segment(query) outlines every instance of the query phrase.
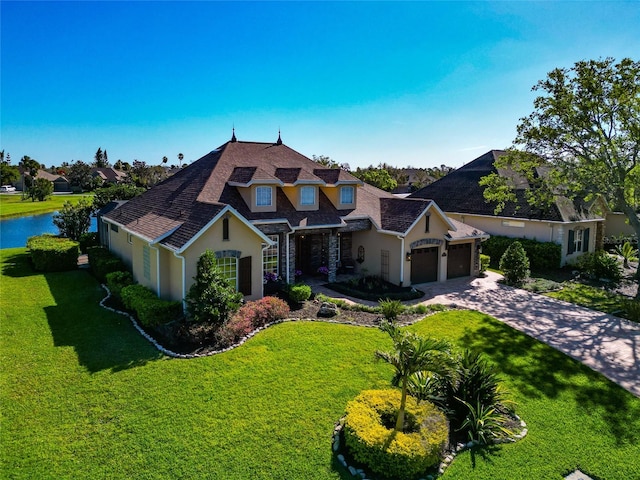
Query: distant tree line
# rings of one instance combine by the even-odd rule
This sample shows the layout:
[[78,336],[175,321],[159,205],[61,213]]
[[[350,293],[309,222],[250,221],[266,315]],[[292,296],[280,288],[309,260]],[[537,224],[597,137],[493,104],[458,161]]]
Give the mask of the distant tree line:
[[390,192],[394,192],[400,187],[404,187],[409,192],[415,191],[443,177],[455,169],[442,164],[440,167],[417,168],[411,167],[396,167],[385,163],[381,163],[376,166],[371,165],[365,168],[358,167],[354,170],[351,170],[349,164],[344,163],[340,164],[329,157],[322,155],[319,156],[313,155],[312,159],[316,162],[324,166],[331,168],[339,168],[348,172],[365,182],[383,190]]

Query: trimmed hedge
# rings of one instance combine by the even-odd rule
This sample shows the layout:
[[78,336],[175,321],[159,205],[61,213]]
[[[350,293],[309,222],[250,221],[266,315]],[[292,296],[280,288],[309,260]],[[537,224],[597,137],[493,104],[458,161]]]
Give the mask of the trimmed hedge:
[[122,289],[120,294],[124,305],[126,308],[135,312],[138,319],[143,326],[152,327],[168,323],[181,317],[182,315],[182,303],[177,301],[169,301],[160,299],[148,288],[137,284],[127,286]]
[[130,272],[126,271],[119,271],[115,272],[111,272],[106,275],[106,283],[112,295],[119,300],[122,300],[121,291],[124,287],[128,286],[133,285],[133,278]]
[[126,267],[120,259],[104,247],[100,246],[90,247],[87,250],[88,258],[92,273],[101,283],[105,283],[107,274],[112,272],[125,271]]
[[561,245],[551,242],[540,242],[535,240],[520,238],[515,238],[500,236],[491,236],[488,240],[482,243],[482,248],[483,254],[489,255],[491,260],[491,267],[498,268],[499,262],[505,252],[511,244],[517,241],[520,242],[530,260],[530,268],[534,271],[540,271],[560,268],[561,256]]
[[67,271],[77,269],[78,257],[80,253],[79,243],[70,239],[47,234],[43,235],[30,237],[27,242],[27,247],[30,251],[31,259],[35,270],[47,272],[60,271]]
[[80,235],[79,241],[80,245],[80,249],[82,253],[87,253],[88,248],[100,245],[98,234],[97,232],[88,232]]
[[405,418],[414,428],[409,432],[395,432],[393,426],[387,426],[383,423],[394,424],[400,402],[401,394],[399,390],[368,390],[362,392],[353,400],[347,404],[344,427],[345,443],[355,460],[366,465],[374,472],[388,478],[414,478],[439,462],[449,434],[446,418],[442,412],[429,402],[418,403],[413,397],[407,397]]

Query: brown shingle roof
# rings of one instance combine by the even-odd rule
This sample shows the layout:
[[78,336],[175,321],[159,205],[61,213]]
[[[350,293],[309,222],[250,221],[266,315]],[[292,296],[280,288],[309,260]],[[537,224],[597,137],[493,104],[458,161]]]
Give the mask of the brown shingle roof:
[[[105,214],[104,218],[122,225],[129,230],[150,239],[161,239],[162,244],[177,250],[183,247],[213,219],[228,204],[251,222],[279,220],[290,224],[292,228],[311,228],[343,225],[350,219],[369,218],[382,229],[404,233],[431,202],[420,200],[406,201],[362,182],[344,170],[324,168],[283,144],[248,142],[228,142],[117,209]],[[358,187],[356,208],[337,210],[323,192],[319,192],[319,209],[314,211],[297,211],[280,187],[276,189],[276,212],[252,212],[238,191],[237,185],[246,185],[252,182],[274,181],[285,184],[326,182],[329,186],[344,182],[363,186]]]

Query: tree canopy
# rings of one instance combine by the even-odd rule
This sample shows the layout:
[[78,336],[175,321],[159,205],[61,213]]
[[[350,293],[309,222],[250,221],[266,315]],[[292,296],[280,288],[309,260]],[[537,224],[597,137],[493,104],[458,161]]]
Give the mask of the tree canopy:
[[[530,204],[542,206],[560,195],[570,198],[581,198],[588,201],[599,197],[606,201],[610,208],[623,212],[639,238],[640,227],[638,195],[640,172],[640,62],[626,58],[617,63],[612,57],[601,60],[578,61],[572,68],[556,68],[532,88],[541,94],[534,100],[534,112],[520,120],[513,148],[496,162],[496,168],[510,168],[527,178],[534,187],[528,190],[527,199]],[[485,198],[498,202],[498,211],[509,201],[514,199],[515,186],[506,178],[492,173],[480,182],[486,186]]]

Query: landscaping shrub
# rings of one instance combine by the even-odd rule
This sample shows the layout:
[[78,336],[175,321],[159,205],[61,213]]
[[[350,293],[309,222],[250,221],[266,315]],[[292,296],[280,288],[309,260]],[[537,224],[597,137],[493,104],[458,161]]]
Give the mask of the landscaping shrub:
[[307,300],[311,297],[311,287],[305,284],[294,284],[289,286],[288,291],[289,299],[294,303],[301,303]]
[[118,300],[122,300],[121,294],[121,290],[125,287],[133,284],[133,278],[130,272],[124,271],[120,271],[116,272],[111,272],[106,275],[106,283],[112,295]]
[[158,326],[180,318],[182,314],[182,303],[177,301],[169,301],[160,299],[148,288],[141,285],[129,285],[121,289],[121,296],[123,303],[127,309],[134,311],[141,325],[148,327]]
[[289,307],[286,302],[281,299],[274,297],[265,297],[259,300],[248,302],[243,306],[233,315],[232,319],[236,317],[241,317],[246,318],[253,329],[261,327],[272,322],[286,318],[289,313]]
[[614,282],[619,282],[622,277],[622,272],[618,259],[602,250],[585,254],[578,258],[576,265],[579,270],[585,275],[590,278],[597,279],[605,279]]
[[394,423],[400,403],[401,393],[396,390],[370,390],[362,392],[353,400],[347,404],[343,431],[346,445],[355,460],[366,465],[371,471],[388,478],[411,478],[419,475],[438,463],[448,437],[448,429],[445,416],[432,404],[428,402],[419,403],[413,398],[408,396],[406,406],[405,427],[402,432],[394,432]]
[[553,242],[541,242],[529,239],[522,239],[499,236],[491,236],[488,240],[482,243],[483,254],[489,255],[492,268],[498,268],[500,260],[510,245],[517,241],[522,245],[531,263],[530,268],[534,271],[542,271],[559,268],[561,260],[561,246]]
[[520,242],[516,241],[510,245],[502,256],[499,267],[503,272],[505,283],[512,286],[521,286],[529,275],[529,260]]
[[126,267],[120,259],[104,247],[100,246],[90,247],[87,250],[88,258],[91,270],[94,276],[103,284],[106,280],[106,275],[109,273],[119,271],[125,271]]
[[615,248],[615,253],[623,258],[623,268],[630,268],[629,262],[634,262],[638,261],[638,254],[639,250],[632,245],[629,241],[625,241],[623,245],[617,245]]
[[624,309],[625,313],[625,318],[636,322],[640,322],[640,302],[636,300],[628,299],[623,302]]
[[72,270],[77,269],[77,265],[79,253],[79,246],[78,242],[65,238],[49,235],[42,235],[30,237],[27,242],[27,247],[30,251],[31,259],[35,270],[47,272]]
[[491,258],[489,255],[481,254],[480,255],[480,274],[484,274],[489,267],[491,262]]
[[396,320],[398,316],[404,312],[405,306],[398,300],[382,299],[378,302],[383,315],[387,321],[391,321],[392,322]]
[[197,271],[194,284],[190,288],[186,298],[187,310],[191,321],[198,323],[208,323],[221,326],[226,323],[230,315],[237,311],[244,296],[228,283],[218,266],[215,254],[207,249],[199,258],[197,265]]
[[[455,371],[448,375],[427,374],[420,372],[410,378],[409,387],[410,393],[420,400],[427,400],[432,402],[446,413],[454,441],[465,439],[482,440],[477,436],[481,433],[484,439],[488,439],[505,433],[502,426],[504,418],[503,412],[508,410],[503,404],[504,396],[496,369],[477,353],[470,350],[466,350],[456,358]],[[478,422],[487,424],[478,426]]]

